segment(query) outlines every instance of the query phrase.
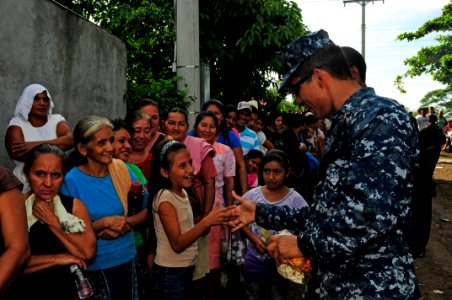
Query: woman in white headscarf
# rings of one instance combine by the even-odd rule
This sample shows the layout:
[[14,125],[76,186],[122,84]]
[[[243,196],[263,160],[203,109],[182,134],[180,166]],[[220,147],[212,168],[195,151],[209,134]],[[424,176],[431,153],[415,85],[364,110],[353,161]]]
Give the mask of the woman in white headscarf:
[[64,117],[58,114],[52,114],[53,102],[49,92],[45,87],[39,84],[31,84],[25,88],[15,108],[14,116],[11,120],[8,127],[5,138],[5,145],[9,155],[14,161],[16,166],[13,172],[16,177],[24,184],[24,191],[28,191],[29,188],[22,170],[24,161],[31,149],[41,144],[51,144],[56,146],[65,151],[73,148],[73,139],[72,132],[65,120]]

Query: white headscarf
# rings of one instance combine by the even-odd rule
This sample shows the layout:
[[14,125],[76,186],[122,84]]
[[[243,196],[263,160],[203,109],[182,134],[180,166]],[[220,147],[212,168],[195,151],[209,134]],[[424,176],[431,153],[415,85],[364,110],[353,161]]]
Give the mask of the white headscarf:
[[24,119],[24,120],[28,120],[28,116],[31,110],[33,104],[34,98],[36,95],[45,91],[49,99],[49,108],[48,115],[51,115],[54,104],[50,95],[47,89],[43,86],[39,84],[31,84],[25,88],[20,98],[19,99],[14,112],[15,117],[20,117]]

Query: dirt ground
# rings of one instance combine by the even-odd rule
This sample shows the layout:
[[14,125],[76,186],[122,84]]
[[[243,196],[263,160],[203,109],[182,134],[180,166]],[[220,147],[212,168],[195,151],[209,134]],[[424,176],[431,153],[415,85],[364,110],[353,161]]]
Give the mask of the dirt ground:
[[423,299],[452,299],[452,153],[442,152],[434,174],[437,196],[433,198],[432,221],[432,225],[430,237],[427,247],[425,257],[416,259],[415,263],[417,275]]

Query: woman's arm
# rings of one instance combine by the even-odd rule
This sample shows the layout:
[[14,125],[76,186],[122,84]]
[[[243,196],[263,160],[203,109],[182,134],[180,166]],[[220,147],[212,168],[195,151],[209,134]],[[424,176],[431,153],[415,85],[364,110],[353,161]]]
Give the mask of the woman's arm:
[[74,143],[73,139],[73,135],[71,130],[68,124],[64,121],[60,121],[57,125],[57,129],[56,131],[57,135],[56,139],[49,141],[52,143],[51,144],[55,145],[61,149],[65,151],[66,151],[72,148]]
[[59,265],[71,265],[76,264],[82,269],[86,269],[86,264],[83,259],[75,256],[68,253],[61,253],[63,254],[45,255],[32,255],[24,271],[25,274],[28,274]]
[[158,212],[160,219],[173,251],[179,253],[183,251],[200,237],[210,226],[225,223],[229,215],[227,208],[215,210],[213,210],[192,228],[186,232],[182,234],[178,220],[176,210],[172,204],[168,202],[162,202],[158,208]]
[[127,220],[126,216],[108,216],[103,218],[102,218],[93,222],[93,228],[98,237],[102,237],[101,236],[103,232],[109,232],[115,235],[109,238],[115,238],[121,235],[126,233],[131,230],[131,227]]
[[225,195],[226,201],[226,205],[229,206],[233,205],[233,201],[232,192],[234,189],[234,176],[230,176],[232,177],[225,177],[224,180]]
[[57,125],[56,131],[57,137],[56,139],[29,142],[25,142],[23,133],[22,129],[18,126],[12,126],[8,127],[5,138],[5,145],[7,149],[9,156],[15,160],[24,161],[28,153],[35,147],[42,144],[51,144],[56,146],[65,151],[71,149],[73,146],[73,137],[71,129],[65,121],[60,121]]
[[126,218],[126,221],[130,224],[132,228],[138,225],[142,224],[147,221],[148,208],[144,208],[138,213],[132,216]]
[[23,264],[26,262],[30,255],[30,251],[28,241],[28,234],[25,209],[24,201],[24,197],[20,190],[16,188],[3,192],[0,196],[0,221],[1,233],[4,241],[5,251],[0,257],[0,294],[7,288],[14,278]]
[[53,207],[42,201],[35,201],[33,208],[33,214],[40,220],[47,224],[52,232],[63,244],[71,255],[75,256],[83,260],[89,260],[95,255],[96,249],[96,239],[87,209],[79,199],[74,199],[73,206],[73,214],[85,222],[86,227],[84,233],[68,233],[64,231],[58,219],[53,212]]
[[236,161],[237,170],[237,174],[239,177],[241,187],[242,191],[241,192],[242,194],[248,191],[247,171],[246,170],[245,160],[244,160],[242,147],[237,147],[233,149],[231,150],[233,150]]
[[25,159],[25,153],[23,149],[24,139],[23,133],[21,128],[18,126],[9,126],[5,135],[5,146],[10,157],[15,160],[22,161]]
[[275,148],[273,144],[272,144],[270,140],[266,139],[264,143],[263,142],[263,146],[269,150],[273,149]]

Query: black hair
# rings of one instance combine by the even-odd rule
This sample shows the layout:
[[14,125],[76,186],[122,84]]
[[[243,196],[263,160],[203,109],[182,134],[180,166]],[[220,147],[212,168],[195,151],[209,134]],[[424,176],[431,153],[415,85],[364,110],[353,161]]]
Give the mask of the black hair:
[[308,115],[304,117],[305,119],[305,124],[308,126],[310,126],[314,124],[314,123],[319,119],[312,114],[311,114],[309,115]]
[[243,157],[248,160],[251,159],[260,158],[262,160],[264,156],[262,152],[262,151],[255,149],[250,149],[247,154]]
[[225,139],[226,145],[230,146],[229,131],[231,130],[228,126],[226,122],[226,117],[229,112],[226,111],[226,107],[230,106],[229,105],[223,106],[223,105],[219,100],[215,99],[210,99],[204,103],[201,110],[203,111],[207,111],[207,108],[211,105],[213,105],[217,107],[220,111],[222,113],[223,119],[222,121],[217,127],[218,132],[222,133]]
[[27,156],[26,160],[24,162],[23,170],[24,174],[28,175],[29,172],[34,163],[39,156],[43,154],[53,154],[61,158],[63,170],[64,172],[64,163],[66,159],[66,155],[64,151],[57,147],[58,146],[47,144],[42,144],[35,147],[31,150]]
[[133,139],[134,134],[133,123],[140,120],[147,120],[150,126],[152,127],[152,121],[150,116],[144,112],[143,113],[140,109],[135,111],[128,114],[127,115],[124,121],[126,126],[125,130],[126,128]]
[[217,106],[217,107],[223,114],[224,117],[224,107],[222,103],[219,100],[215,99],[210,99],[204,103],[201,109],[202,111],[206,111],[208,107],[208,106],[213,105]]
[[235,105],[231,104],[228,104],[224,106],[225,110],[224,108],[225,112],[225,116],[226,116],[230,113],[228,112],[233,112],[237,113],[237,107]]
[[122,119],[118,118],[116,119],[110,120],[113,125],[113,131],[117,131],[121,129],[126,129],[127,131],[127,126],[125,121]]
[[218,130],[218,119],[216,115],[213,112],[209,111],[202,111],[197,115],[193,129],[195,132],[196,134],[196,129],[199,124],[205,117],[209,117],[213,118],[214,124],[217,130]]
[[170,113],[180,113],[184,115],[185,116],[185,120],[188,124],[188,114],[186,110],[182,108],[178,107],[174,107],[166,113],[165,113],[163,118],[162,121],[166,121],[167,120]]
[[153,99],[149,98],[142,98],[142,99],[134,103],[132,107],[131,112],[134,112],[140,110],[144,107],[150,105],[155,106],[158,110],[158,104]]
[[359,75],[362,81],[365,82],[366,80],[366,74],[367,66],[363,57],[358,51],[353,48],[345,46],[341,47],[341,48],[347,60],[350,67],[352,66],[356,66],[357,70],[358,68]]
[[284,118],[284,113],[277,110],[272,110],[269,114],[267,120],[266,126],[273,126],[275,122],[275,121],[279,116],[283,116],[283,120]]
[[[349,65],[345,56],[342,50],[338,45],[330,44],[321,49],[315,53],[303,62],[297,69],[292,76],[294,75],[302,77],[305,76],[315,68],[321,69],[326,71],[333,77],[337,79],[344,80],[353,80]],[[312,78],[312,76],[306,80],[310,81]]]
[[259,171],[259,182],[264,182],[263,177],[263,171],[265,164],[274,161],[278,162],[282,167],[285,171],[287,175],[288,173],[289,175],[290,169],[289,159],[287,155],[284,151],[277,149],[270,149],[265,155],[262,160]]
[[[164,189],[170,188],[171,183],[168,179],[163,177],[160,172],[160,169],[169,170],[172,162],[170,156],[173,153],[178,151],[182,149],[187,149],[186,145],[182,143],[173,140],[163,142],[158,145],[155,153],[152,157],[151,170],[150,178],[154,179],[148,182],[149,194],[149,203],[153,203],[152,202],[155,196],[159,190]],[[152,211],[152,206],[149,206],[149,213],[153,212]]]
[[288,113],[284,115],[284,120],[286,125],[290,128],[297,128],[302,125],[305,125],[307,120],[306,119],[302,114],[296,113]]

